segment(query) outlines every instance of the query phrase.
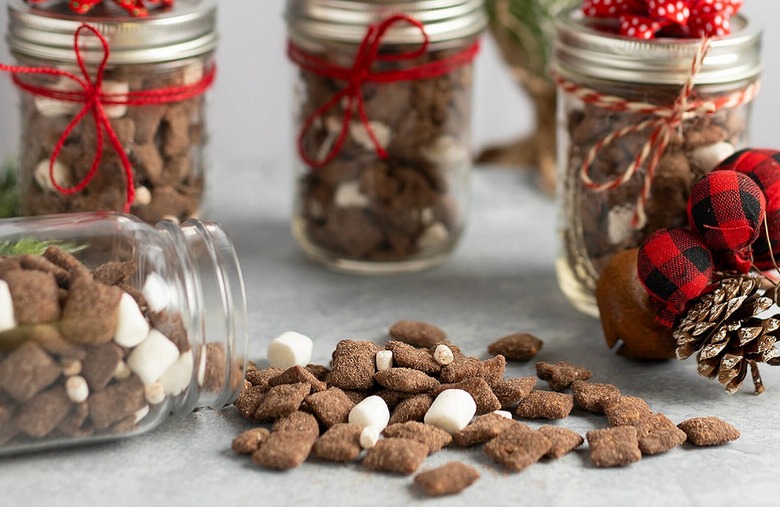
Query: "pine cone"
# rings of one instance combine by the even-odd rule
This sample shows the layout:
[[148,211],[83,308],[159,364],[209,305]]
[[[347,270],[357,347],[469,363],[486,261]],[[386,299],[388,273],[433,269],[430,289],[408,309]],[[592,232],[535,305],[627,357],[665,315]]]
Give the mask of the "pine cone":
[[771,307],[774,301],[758,292],[764,277],[735,276],[721,279],[715,290],[699,298],[698,302],[687,312],[672,334],[677,344],[676,354],[679,359],[686,359],[697,351],[698,373],[710,379],[717,378],[729,394],[736,392],[743,382],[750,368],[757,395],[765,390],[756,363],[780,364],[780,351],[774,347],[780,333],[780,313],[767,318],[757,316]]

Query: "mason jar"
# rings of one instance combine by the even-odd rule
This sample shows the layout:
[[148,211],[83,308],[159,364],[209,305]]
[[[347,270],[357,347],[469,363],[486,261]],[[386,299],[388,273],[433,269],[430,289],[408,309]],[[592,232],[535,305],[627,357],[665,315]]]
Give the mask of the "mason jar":
[[[110,2],[104,2],[85,16],[71,12],[66,2],[39,4],[19,0],[9,0],[7,41],[18,66],[5,71],[12,73],[20,98],[21,139],[18,174],[21,215],[31,215],[98,210],[128,211],[153,224],[164,218],[182,220],[197,215],[203,199],[206,164],[207,126],[206,93],[215,76],[216,0],[178,0],[172,8],[151,10],[149,17],[134,17]],[[19,68],[35,68],[33,72],[19,72]]]
[[352,273],[383,274],[411,272],[435,266],[448,258],[462,233],[466,219],[472,163],[471,126],[472,62],[478,50],[478,40],[487,22],[482,0],[389,1],[287,0],[286,18],[289,36],[288,55],[296,67],[293,114],[296,131],[295,196],[291,230],[307,256],[331,268]]
[[660,228],[686,226],[686,209],[690,188],[728,156],[747,145],[752,101],[757,92],[762,65],[760,56],[761,32],[742,16],[731,17],[733,34],[706,42],[698,39],[661,38],[646,40],[618,36],[609,21],[585,18],[579,10],[568,10],[557,17],[554,50],[554,70],[559,86],[559,220],[558,231],[560,247],[556,267],[560,288],[574,306],[583,312],[598,316],[593,293],[600,274],[613,254],[640,246],[646,237]]
[[186,414],[201,406],[220,409],[235,400],[243,385],[247,333],[245,293],[240,268],[231,240],[218,224],[191,219],[180,225],[166,219],[153,227],[134,216],[110,212],[89,212],[0,220],[0,455],[98,441],[139,434],[159,425],[170,414]]

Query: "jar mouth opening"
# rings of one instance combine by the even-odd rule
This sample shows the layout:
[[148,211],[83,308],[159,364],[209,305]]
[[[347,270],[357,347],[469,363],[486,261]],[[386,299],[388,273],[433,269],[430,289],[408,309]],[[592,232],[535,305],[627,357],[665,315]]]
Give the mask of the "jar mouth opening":
[[[693,60],[701,48],[702,39],[664,37],[650,40],[638,39],[611,33],[607,28],[614,28],[614,22],[607,20],[593,20],[582,13],[579,7],[564,10],[556,19],[556,39],[553,46],[554,64],[557,71],[575,78],[579,76],[603,80],[644,84],[682,84],[688,78]],[[695,84],[721,84],[738,82],[756,78],[763,70],[760,56],[762,30],[755,26],[742,14],[731,17],[733,31],[730,35],[712,39],[711,46],[695,79]]]

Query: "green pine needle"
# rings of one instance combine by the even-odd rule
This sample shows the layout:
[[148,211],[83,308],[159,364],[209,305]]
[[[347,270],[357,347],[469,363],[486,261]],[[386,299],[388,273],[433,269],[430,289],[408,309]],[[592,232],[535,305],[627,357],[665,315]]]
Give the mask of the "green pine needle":
[[32,238],[20,238],[22,239],[11,241],[0,241],[0,256],[4,256],[23,255],[27,254],[32,255],[42,255],[49,246],[56,246],[70,253],[75,253],[85,249],[87,245],[79,245],[75,243],[59,241],[55,240],[45,241]]

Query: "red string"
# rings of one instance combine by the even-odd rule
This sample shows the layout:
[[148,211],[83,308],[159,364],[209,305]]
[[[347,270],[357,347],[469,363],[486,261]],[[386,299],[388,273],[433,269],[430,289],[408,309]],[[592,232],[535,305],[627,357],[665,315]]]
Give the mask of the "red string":
[[[50,158],[49,177],[55,189],[64,195],[70,195],[80,192],[91,182],[98,170],[102,157],[104,138],[104,131],[112,147],[119,157],[124,170],[126,182],[126,197],[123,212],[128,213],[135,196],[134,180],[132,166],[123,147],[104,110],[104,105],[124,105],[133,106],[159,104],[176,102],[201,95],[212,85],[217,71],[213,66],[201,80],[191,85],[122,93],[107,94],[102,90],[104,74],[110,55],[109,44],[99,31],[90,25],[83,24],[76,31],[74,37],[74,49],[78,65],[83,77],[55,68],[12,66],[0,64],[0,71],[12,73],[15,86],[33,95],[68,102],[83,104],[83,106],[64,130],[57,143]],[[96,152],[91,166],[84,178],[72,187],[61,187],[54,178],[54,165],[71,132],[89,114],[93,115],[96,131]],[[89,31],[99,39],[104,55],[99,65],[93,82],[86,66],[79,43],[82,31]],[[50,75],[67,78],[78,84],[81,89],[76,91],[59,90],[27,83],[18,77],[22,74]]]
[[[406,69],[387,71],[372,71],[375,62],[385,62],[413,60],[425,54],[429,47],[430,41],[423,24],[409,15],[392,15],[379,23],[370,25],[358,49],[351,67],[338,66],[305,51],[288,41],[288,58],[304,70],[322,76],[347,82],[347,84],[316,110],[304,121],[297,140],[298,151],[302,160],[313,167],[322,167],[334,159],[342,148],[347,138],[349,125],[353,115],[357,114],[380,158],[387,158],[387,153],[375,135],[366,112],[362,92],[362,85],[367,82],[378,83],[387,83],[425,79],[441,76],[472,62],[479,50],[478,41],[462,51],[446,58]],[[304,147],[305,138],[313,125],[342,100],[346,101],[339,134],[327,155],[320,160],[310,157]],[[423,38],[422,44],[414,50],[400,53],[384,54],[379,53],[383,38],[388,30],[398,23],[409,23],[419,30]]]

